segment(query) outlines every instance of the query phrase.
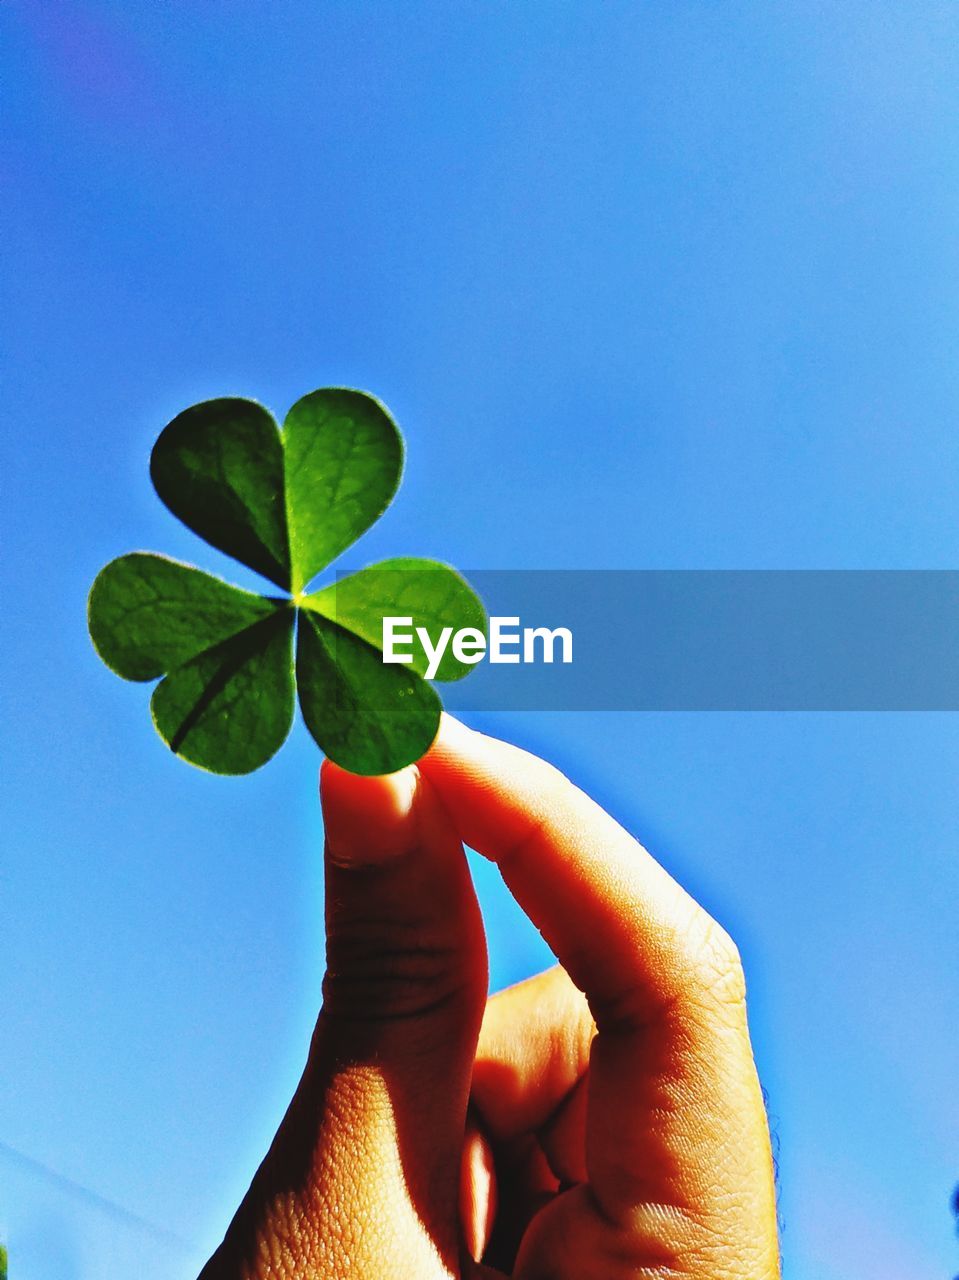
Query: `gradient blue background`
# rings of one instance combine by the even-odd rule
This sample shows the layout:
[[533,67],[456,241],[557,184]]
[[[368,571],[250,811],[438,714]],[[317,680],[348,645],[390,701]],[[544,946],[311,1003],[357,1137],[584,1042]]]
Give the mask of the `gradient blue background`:
[[[190,1280],[220,1235],[272,1133],[298,1076],[316,1009],[322,962],[317,752],[300,724],[277,760],[246,781],[211,779],[171,758],[150,729],[145,688],[120,683],[95,659],[84,630],[85,591],[103,561],[135,547],[163,550],[248,583],[253,579],[179,527],[151,492],[146,457],[160,426],[194,399],[250,393],[282,412],[301,392],[331,381],[368,387],[387,399],[408,434],[409,466],[399,500],[351,557],[432,553],[467,567],[949,567],[959,565],[959,10],[950,2],[340,3],[165,0],[7,0],[0,9],[3,212],[3,808],[0,862],[0,1228],[11,1244],[12,1280],[91,1280],[120,1275]],[[756,1048],[781,1148],[783,1247],[790,1280],[950,1276],[959,1258],[947,1201],[959,1168],[956,927],[959,719],[949,715],[528,714],[483,724],[553,758],[624,820],[738,937],[748,966]],[[486,867],[479,870],[497,985],[534,972],[547,958]]]

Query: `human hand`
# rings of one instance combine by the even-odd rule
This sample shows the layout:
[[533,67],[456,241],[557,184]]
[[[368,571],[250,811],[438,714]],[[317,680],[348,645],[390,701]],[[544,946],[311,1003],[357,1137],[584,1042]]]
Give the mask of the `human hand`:
[[[383,779],[358,778],[324,763],[321,782],[327,841],[327,967],[323,1005],[303,1078],[271,1148],[222,1244],[200,1280],[477,1280],[506,1275],[522,1280],[622,1280],[674,1275],[693,1280],[772,1280],[779,1275],[773,1170],[764,1106],[749,1043],[742,968],[727,935],[607,813],[542,760],[445,719],[438,742],[420,765]],[[562,966],[488,1000],[484,930],[462,847],[464,842],[497,863],[509,888],[549,943]]]

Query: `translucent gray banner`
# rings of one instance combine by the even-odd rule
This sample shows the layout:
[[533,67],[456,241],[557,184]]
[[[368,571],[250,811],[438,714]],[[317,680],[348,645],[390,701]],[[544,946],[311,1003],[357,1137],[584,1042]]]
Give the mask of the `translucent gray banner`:
[[[554,662],[491,663],[486,656],[466,679],[441,686],[445,704],[453,711],[544,710],[886,711],[959,709],[959,571],[572,571],[474,571],[464,574],[483,598],[490,615],[514,620],[505,630],[566,628],[572,635],[572,662],[562,663],[560,643],[554,644]],[[522,654],[522,639],[509,650]]]

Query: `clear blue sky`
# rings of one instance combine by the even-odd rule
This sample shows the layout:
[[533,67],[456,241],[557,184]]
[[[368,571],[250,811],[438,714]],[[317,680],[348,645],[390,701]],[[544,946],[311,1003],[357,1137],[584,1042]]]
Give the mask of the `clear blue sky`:
[[[0,1216],[19,1280],[94,1280],[122,1274],[190,1280],[222,1230],[292,1093],[316,1011],[322,960],[317,753],[301,725],[276,761],[246,781],[212,779],[171,758],[150,729],[146,690],[117,681],[95,658],[84,631],[85,592],[101,563],[130,548],[155,548],[250,582],[176,523],[151,492],[146,457],[160,426],[194,399],[248,393],[279,409],[324,382],[366,386],[390,403],[408,435],[409,465],[401,497],[355,555],[433,554],[468,567],[959,567],[959,10],[951,3],[546,2],[404,3],[220,0],[9,0],[0,7],[3,209],[3,715]],[[948,715],[512,714],[483,724],[551,757],[620,816],[738,936],[750,978],[755,1043],[781,1146],[783,1241],[789,1280],[941,1280],[959,1263],[946,1201],[959,1169],[956,1084],[959,718]],[[544,964],[542,946],[481,869],[497,984]]]

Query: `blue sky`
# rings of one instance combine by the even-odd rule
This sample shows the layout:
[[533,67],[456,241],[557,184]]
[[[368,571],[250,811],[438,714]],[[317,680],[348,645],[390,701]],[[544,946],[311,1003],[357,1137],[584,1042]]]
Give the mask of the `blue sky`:
[[[368,387],[390,404],[407,433],[410,460],[399,500],[350,557],[433,554],[468,568],[954,568],[959,562],[959,10],[947,3],[465,3],[11,0],[0,8],[3,133],[3,584],[8,604],[0,677],[4,711],[0,1142],[0,1218],[17,1280],[95,1280],[112,1273],[190,1279],[222,1231],[292,1092],[315,1014],[322,966],[320,842],[315,749],[301,725],[277,760],[246,781],[211,779],[172,759],[151,730],[145,689],[117,681],[95,658],[84,631],[85,592],[102,562],[136,546],[179,555],[248,585],[250,576],[179,527],[151,492],[146,458],[159,428],[184,405],[211,395],[247,393],[278,409],[325,382]],[[481,724],[551,757],[623,819],[738,936],[750,979],[755,1044],[779,1139],[786,1274],[795,1280],[942,1278],[958,1266],[947,1196],[959,1173],[955,1034],[959,720],[947,714],[551,714],[491,716]],[[547,958],[486,867],[478,867],[497,985],[539,969]]]

